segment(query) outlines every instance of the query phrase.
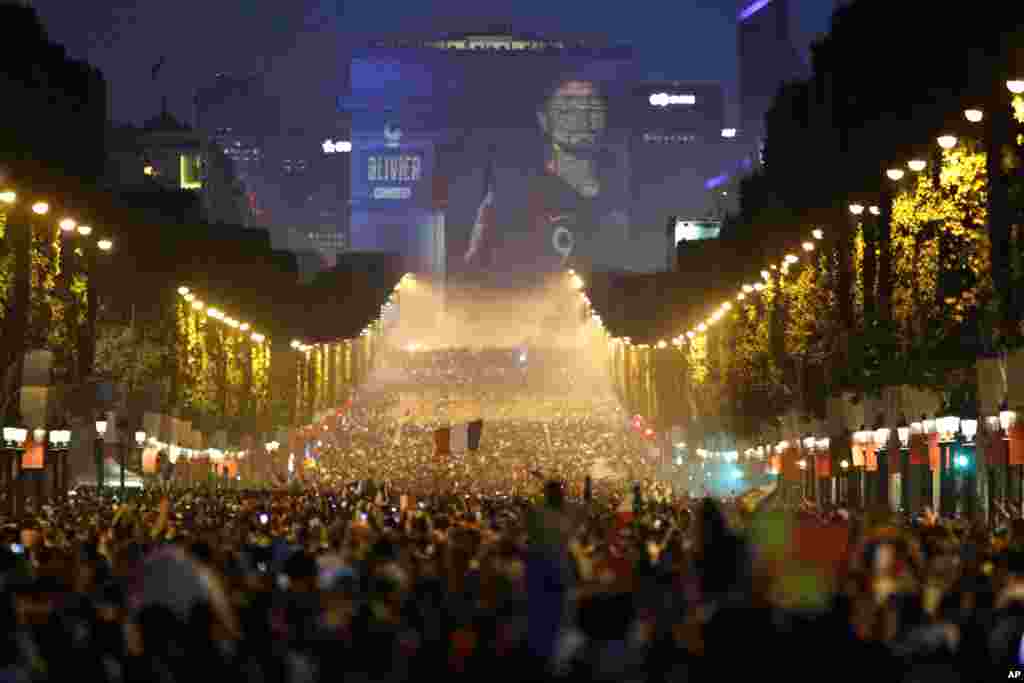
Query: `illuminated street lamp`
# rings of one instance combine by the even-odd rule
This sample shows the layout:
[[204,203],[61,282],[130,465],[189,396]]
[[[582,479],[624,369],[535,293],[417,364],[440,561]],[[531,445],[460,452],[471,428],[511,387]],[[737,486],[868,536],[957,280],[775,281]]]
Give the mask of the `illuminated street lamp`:
[[978,123],[982,121],[984,117],[984,114],[982,110],[972,108],[965,110],[964,115],[967,120],[972,123]]
[[815,248],[814,243],[809,241],[804,241],[802,245],[803,250],[807,252],[812,252]]
[[79,225],[77,229],[79,234],[83,236],[89,236],[92,232],[92,228],[87,225]]
[[940,147],[945,150],[949,150],[955,147],[958,141],[958,140],[955,136],[948,134],[940,136],[936,139]]
[[101,239],[97,242],[97,247],[102,251],[111,251],[113,244],[111,240],[105,238]]
[[15,203],[17,199],[17,194],[13,191],[8,190],[0,192],[0,202],[10,205]]
[[871,215],[875,216],[879,216],[880,214],[880,207],[879,207],[875,205],[871,205],[868,210]]
[[911,171],[920,172],[924,170],[927,166],[927,162],[923,160],[918,159],[909,160],[907,164]]
[[852,214],[858,216],[862,214],[865,208],[862,204],[850,204],[849,209]]
[[74,232],[77,226],[77,222],[70,218],[65,218],[60,221],[59,226],[62,231],[68,233]]
[[823,239],[824,235],[824,234],[823,230],[819,229],[814,229],[812,232],[812,237],[813,235],[814,239],[819,240]]
[[104,485],[104,442],[108,426],[108,422],[106,418],[102,417],[95,421],[96,434],[95,445],[95,459],[98,491],[102,493]]
[[893,181],[899,181],[904,177],[905,173],[902,169],[898,168],[891,168],[886,171],[886,175]]
[[49,205],[45,202],[40,201],[33,204],[32,209],[33,212],[38,215],[46,215],[49,211]]
[[1016,79],[1012,80],[1008,80],[1006,84],[1008,89],[1012,94],[1017,95],[1024,94],[1024,80]]

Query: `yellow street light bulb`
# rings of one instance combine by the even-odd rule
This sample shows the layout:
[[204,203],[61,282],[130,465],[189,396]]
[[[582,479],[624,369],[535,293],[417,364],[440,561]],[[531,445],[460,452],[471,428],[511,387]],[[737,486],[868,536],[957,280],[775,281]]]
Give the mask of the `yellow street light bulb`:
[[802,247],[804,251],[809,252],[814,251],[815,247],[814,243],[810,241],[806,241],[802,243]]
[[657,348],[662,349],[666,348],[668,345],[666,341],[664,340],[659,340],[658,345],[657,343]]
[[722,304],[722,309],[727,310],[725,311],[731,310],[732,306],[732,302],[727,301]]
[[940,147],[945,150],[949,150],[955,147],[958,141],[956,137],[952,135],[946,134],[937,138],[937,141]]
[[194,300],[191,305],[193,309],[197,310],[201,310],[203,309],[205,304],[200,300]]
[[577,290],[581,290],[584,286],[584,282],[579,276],[574,274],[572,277],[571,284],[573,288]]
[[180,286],[177,291],[179,295],[183,296],[183,297],[189,294],[190,292],[189,288],[184,286]]
[[13,204],[17,199],[17,194],[13,191],[7,190],[0,193],[0,202],[7,204]]
[[36,202],[32,207],[32,211],[38,215],[46,215],[49,211],[49,205],[45,202]]
[[301,342],[297,341],[298,340],[293,340],[291,343],[291,348],[294,349],[299,349],[301,346]]
[[262,343],[265,339],[264,335],[257,333],[253,333],[251,336],[251,340],[256,343]]
[[91,235],[92,231],[91,227],[87,225],[78,225],[78,233],[83,236],[87,236]]
[[754,289],[759,292],[764,290],[766,286],[762,283],[757,283],[754,285]]
[[899,181],[904,177],[905,173],[902,169],[896,168],[891,168],[886,171],[886,175],[893,181]]
[[111,251],[113,244],[110,239],[100,239],[97,243],[97,247],[102,251]]
[[965,110],[964,115],[967,120],[972,123],[978,123],[982,121],[984,117],[984,114],[982,110],[972,108]]
[[741,301],[745,300],[746,296],[745,292],[740,292],[737,296],[737,301]]
[[699,332],[705,332],[708,328],[707,324],[703,322],[698,325],[698,328],[697,328]]
[[819,240],[823,239],[824,235],[824,231],[820,229],[817,229],[813,230],[812,235],[815,239]]
[[227,323],[234,329],[238,329],[240,326],[239,322],[233,319],[232,319]]
[[77,226],[76,222],[70,218],[65,218],[60,221],[59,225],[60,229],[64,232],[70,232],[74,231]]
[[918,159],[909,160],[907,164],[911,171],[920,172],[924,170],[927,166],[927,162],[924,160]]
[[868,208],[870,214],[876,216],[880,215],[880,208],[877,206],[873,205]]
[[1024,80],[1015,79],[1013,80],[1008,80],[1006,84],[1008,89],[1012,94],[1017,95],[1024,94]]
[[184,295],[184,299],[188,302],[190,302],[194,300],[195,299],[195,295],[191,293],[189,293]]
[[690,330],[691,331],[687,331],[686,335],[689,339],[693,339],[696,335],[694,331]]
[[250,329],[250,325],[247,323],[243,322],[241,323],[240,324],[239,329],[244,332],[244,331],[248,331]]
[[850,212],[855,215],[861,215],[863,212],[865,207],[860,204],[851,204],[849,207]]
[[795,263],[799,260],[797,256],[793,254],[787,254],[784,259],[784,264],[790,264]]
[[216,307],[212,307],[207,310],[208,317],[209,316],[214,318],[218,317],[220,313],[219,309],[215,308]]
[[749,293],[753,291],[753,286],[749,284],[744,284],[742,287],[742,291],[746,293]]
[[770,277],[770,272],[766,270],[762,270],[760,273],[761,277],[765,280],[768,280]]

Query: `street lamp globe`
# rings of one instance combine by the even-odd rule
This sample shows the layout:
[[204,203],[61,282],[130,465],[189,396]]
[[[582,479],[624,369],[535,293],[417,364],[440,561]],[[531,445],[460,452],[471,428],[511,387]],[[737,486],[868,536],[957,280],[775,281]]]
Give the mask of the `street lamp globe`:
[[850,212],[854,215],[861,215],[863,212],[865,207],[860,204],[851,204],[849,207]]
[[67,233],[74,232],[77,226],[77,222],[70,218],[65,218],[59,222],[59,226],[62,231]]
[[135,440],[138,446],[142,447],[146,440],[147,436],[145,431],[140,430],[135,432]]
[[95,422],[95,426],[98,437],[103,438],[105,437],[108,427],[108,423],[106,419],[100,419]]
[[937,141],[940,147],[945,150],[949,150],[955,147],[958,141],[958,140],[955,136],[946,134],[948,135],[943,135],[937,138]]
[[972,123],[978,123],[982,121],[984,117],[984,114],[982,110],[973,108],[965,110],[964,115],[967,120]]
[[927,162],[923,160],[917,159],[909,160],[907,166],[913,171],[916,172],[920,172],[924,170],[927,166]]
[[46,215],[49,211],[49,207],[48,203],[40,201],[33,204],[32,211],[38,215]]
[[1017,95],[1024,94],[1024,80],[1016,79],[1012,80],[1008,80],[1006,84],[1008,89],[1012,94]]
[[0,202],[10,205],[15,203],[17,196],[16,192],[9,190],[0,192]]
[[902,169],[896,168],[891,168],[886,171],[886,175],[893,181],[899,181],[904,177],[905,173]]

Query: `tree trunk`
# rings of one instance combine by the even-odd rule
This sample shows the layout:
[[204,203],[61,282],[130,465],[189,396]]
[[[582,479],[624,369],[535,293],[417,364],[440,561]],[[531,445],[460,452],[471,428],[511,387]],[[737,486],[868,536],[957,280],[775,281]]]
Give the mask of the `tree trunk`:
[[861,224],[864,246],[861,276],[863,299],[863,309],[865,325],[869,324],[874,318],[876,308],[877,251],[875,221],[865,219]]
[[[988,201],[987,212],[993,284],[998,305],[999,321],[1004,334],[1009,333],[1014,327],[1017,319],[1016,298],[1012,284],[1010,227],[1011,223],[1011,208],[1009,198],[1009,179],[1002,167],[1003,148],[1012,143],[1012,123],[1009,106],[997,105],[988,108],[992,113],[986,112],[984,138],[987,161]],[[1003,97],[1003,79],[993,79],[997,92],[993,94],[993,102],[1000,102]]]
[[891,189],[885,188],[882,195],[880,208],[881,212],[878,223],[877,242],[879,258],[878,265],[877,308],[878,317],[881,321],[890,322],[892,318],[893,277],[892,270],[892,204],[894,197]]
[[[14,253],[14,281],[7,315],[4,321],[4,329],[0,336],[2,353],[0,372],[6,373],[19,361],[25,350],[25,343],[29,320],[31,287],[31,258],[32,226],[30,220],[25,220],[19,215],[20,211],[8,212],[6,232]],[[20,381],[15,381],[14,388],[20,387]]]

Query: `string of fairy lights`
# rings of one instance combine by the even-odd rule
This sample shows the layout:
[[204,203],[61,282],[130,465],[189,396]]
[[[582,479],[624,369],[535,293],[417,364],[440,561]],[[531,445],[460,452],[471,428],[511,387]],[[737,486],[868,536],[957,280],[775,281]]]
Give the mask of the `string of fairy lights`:
[[251,342],[261,344],[267,340],[265,335],[252,329],[251,324],[236,317],[227,314],[220,308],[212,305],[200,298],[193,290],[186,286],[180,286],[176,291],[195,312],[205,315],[206,319],[212,319],[241,334],[247,334]]

